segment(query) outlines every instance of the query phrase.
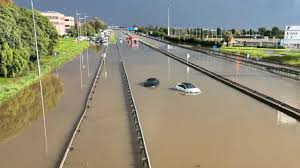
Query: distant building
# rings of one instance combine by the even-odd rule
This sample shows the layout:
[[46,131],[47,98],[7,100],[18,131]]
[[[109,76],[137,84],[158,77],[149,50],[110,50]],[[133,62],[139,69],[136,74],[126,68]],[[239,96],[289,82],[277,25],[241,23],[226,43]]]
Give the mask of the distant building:
[[75,25],[74,19],[75,18],[70,16],[66,16],[63,14],[58,12],[52,11],[48,11],[46,12],[41,12],[42,15],[48,17],[50,21],[55,27],[59,35],[61,35],[61,36],[66,34],[66,30],[70,29],[71,27]]
[[62,14],[58,12],[53,11],[50,11],[46,12],[42,12],[41,14],[44,16],[48,17],[50,21],[55,27],[56,28],[59,35],[64,35],[65,33],[65,19],[64,14]]
[[76,26],[75,25],[74,17],[69,16],[65,16],[65,31],[69,30],[72,26]]
[[285,32],[285,36],[283,42],[284,45],[290,47],[296,48],[300,48],[300,26],[286,26]]

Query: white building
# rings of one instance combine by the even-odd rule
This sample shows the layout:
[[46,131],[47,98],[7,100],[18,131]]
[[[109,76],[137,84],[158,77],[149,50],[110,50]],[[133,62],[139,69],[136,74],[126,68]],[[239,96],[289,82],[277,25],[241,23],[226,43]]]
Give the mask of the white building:
[[69,30],[72,26],[76,26],[75,25],[74,17],[69,16],[65,16],[65,31]]
[[290,47],[296,48],[300,48],[300,26],[286,26],[285,35],[283,42],[284,45]]
[[66,34],[66,30],[70,29],[71,27],[75,25],[74,19],[75,18],[70,16],[66,16],[63,14],[58,12],[52,11],[49,11],[45,12],[41,12],[42,15],[48,17],[50,21],[55,27],[58,33],[58,34],[62,36],[62,35]]

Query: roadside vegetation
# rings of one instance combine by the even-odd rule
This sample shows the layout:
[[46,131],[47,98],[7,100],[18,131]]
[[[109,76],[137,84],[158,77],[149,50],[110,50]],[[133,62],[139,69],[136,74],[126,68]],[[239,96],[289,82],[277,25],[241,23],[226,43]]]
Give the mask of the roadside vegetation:
[[189,35],[184,35],[180,37],[171,37],[167,35],[167,29],[160,27],[139,27],[139,28],[137,32],[149,35],[153,37],[156,37],[161,38],[170,41],[170,42],[187,44],[194,45],[198,45],[204,47],[212,47],[216,45],[217,47],[221,47],[222,45],[223,44],[219,41],[214,41],[197,38]]
[[[57,44],[55,48],[56,53],[58,54],[55,56],[45,56],[41,58],[41,69],[42,75],[43,77],[50,73],[52,71],[59,67],[63,64],[69,61],[75,57],[83,51],[89,47],[89,43],[85,41],[80,42],[79,44],[71,39],[60,39]],[[7,78],[1,77],[0,80],[0,103],[1,103],[7,100],[11,97],[15,95],[22,90],[27,87],[35,83],[39,79],[38,76],[37,68],[36,67],[28,71],[25,72],[27,73],[19,77],[11,78]]]
[[117,38],[114,32],[115,31],[112,31],[109,38],[109,44],[116,44],[117,42]]
[[247,56],[249,53],[249,57],[257,59],[258,58],[267,61],[269,61],[281,64],[296,66],[300,66],[300,51],[298,50],[281,49],[267,48],[247,47],[225,47],[225,46],[220,49],[220,52],[225,53],[234,54],[238,54],[243,56]]
[[258,59],[275,63],[294,66],[300,67],[300,50],[290,50],[285,48],[278,43],[274,44],[273,46],[251,47],[243,46],[245,47],[232,47],[229,45],[235,38],[244,39],[261,38],[278,39],[282,39],[284,36],[284,30],[280,30],[277,26],[270,29],[264,28],[266,27],[261,27],[256,30],[252,29],[247,30],[243,29],[235,29],[223,30],[220,28],[218,28],[213,31],[209,29],[197,28],[189,29],[191,28],[174,29],[170,29],[172,37],[167,35],[167,29],[162,27],[157,27],[149,26],[145,27],[141,26],[142,27],[138,27],[138,33],[142,33],[154,37],[162,38],[171,42],[191,45],[197,47],[207,47],[208,50],[215,45],[219,48],[221,53],[238,54],[244,56],[249,55],[251,58]]
[[[0,50],[0,77],[6,77],[11,78],[18,77],[24,75],[28,71],[35,68],[37,57],[36,59],[34,36],[32,28],[33,24],[32,17],[32,11],[22,8],[18,7],[13,4],[7,3],[0,3]],[[54,48],[58,41],[59,37],[58,33],[54,27],[47,18],[39,14],[39,12],[36,12],[36,20],[39,52],[41,57],[48,55],[52,55],[54,51]]]
[[[17,6],[7,1],[1,1],[0,2],[0,81],[0,103],[15,95],[20,91],[36,82],[38,80],[37,65],[37,60],[35,47],[34,36],[32,28],[33,24],[32,17],[32,11]],[[42,76],[44,76],[68,61],[80,53],[89,46],[88,42],[83,41],[79,43],[75,42],[71,39],[61,39],[53,25],[50,23],[49,19],[43,16],[36,10],[36,19],[39,54],[40,54]]]
[[[85,36],[96,36],[103,30],[107,29],[108,27],[106,23],[98,18],[99,17],[93,17],[92,20],[90,20],[82,24],[81,29],[81,34]],[[77,37],[78,34],[77,29],[78,28],[76,23],[76,25],[71,27],[67,32],[71,37]]]

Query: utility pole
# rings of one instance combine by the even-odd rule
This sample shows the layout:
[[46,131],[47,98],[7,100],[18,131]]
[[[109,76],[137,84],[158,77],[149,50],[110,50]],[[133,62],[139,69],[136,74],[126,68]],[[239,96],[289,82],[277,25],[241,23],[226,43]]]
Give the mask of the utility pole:
[[78,39],[77,39],[78,41],[80,36],[79,25],[80,24],[79,21],[80,23],[79,16],[80,18],[80,13],[77,12],[77,11],[76,9],[76,14],[77,26],[77,33]]
[[168,36],[170,36],[170,13],[171,3],[175,0],[169,0],[168,5],[168,12],[167,10],[168,14]]
[[38,68],[38,73],[40,88],[41,103],[42,107],[43,121],[44,130],[45,146],[45,150],[47,154],[48,152],[48,144],[47,137],[46,124],[45,111],[44,104],[43,87],[41,79],[41,74],[40,61],[38,45],[37,38],[36,26],[35,13],[34,9],[33,0],[31,0],[32,18],[33,22],[34,34],[35,43],[36,53]]
[[170,3],[169,1],[168,8],[168,36],[170,36]]

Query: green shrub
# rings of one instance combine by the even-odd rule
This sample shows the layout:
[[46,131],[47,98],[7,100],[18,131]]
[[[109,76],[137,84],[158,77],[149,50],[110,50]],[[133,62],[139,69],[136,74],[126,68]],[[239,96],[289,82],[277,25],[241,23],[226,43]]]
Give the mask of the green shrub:
[[211,47],[215,45],[218,47],[221,47],[222,45],[222,43],[221,42],[213,41],[202,40],[194,38],[184,38],[172,37],[166,36],[165,39],[172,42],[177,43],[185,43],[195,45],[199,45],[203,47]]
[[[31,65],[35,63],[36,59],[35,42],[34,37],[32,15],[32,11],[22,8],[18,7],[13,4],[0,4],[0,50],[1,48],[0,57],[0,77],[14,77],[22,75]],[[50,23],[49,19],[43,16],[36,11],[36,26],[37,30],[38,44],[39,52],[41,57],[52,54],[59,37],[57,32],[53,25]]]

